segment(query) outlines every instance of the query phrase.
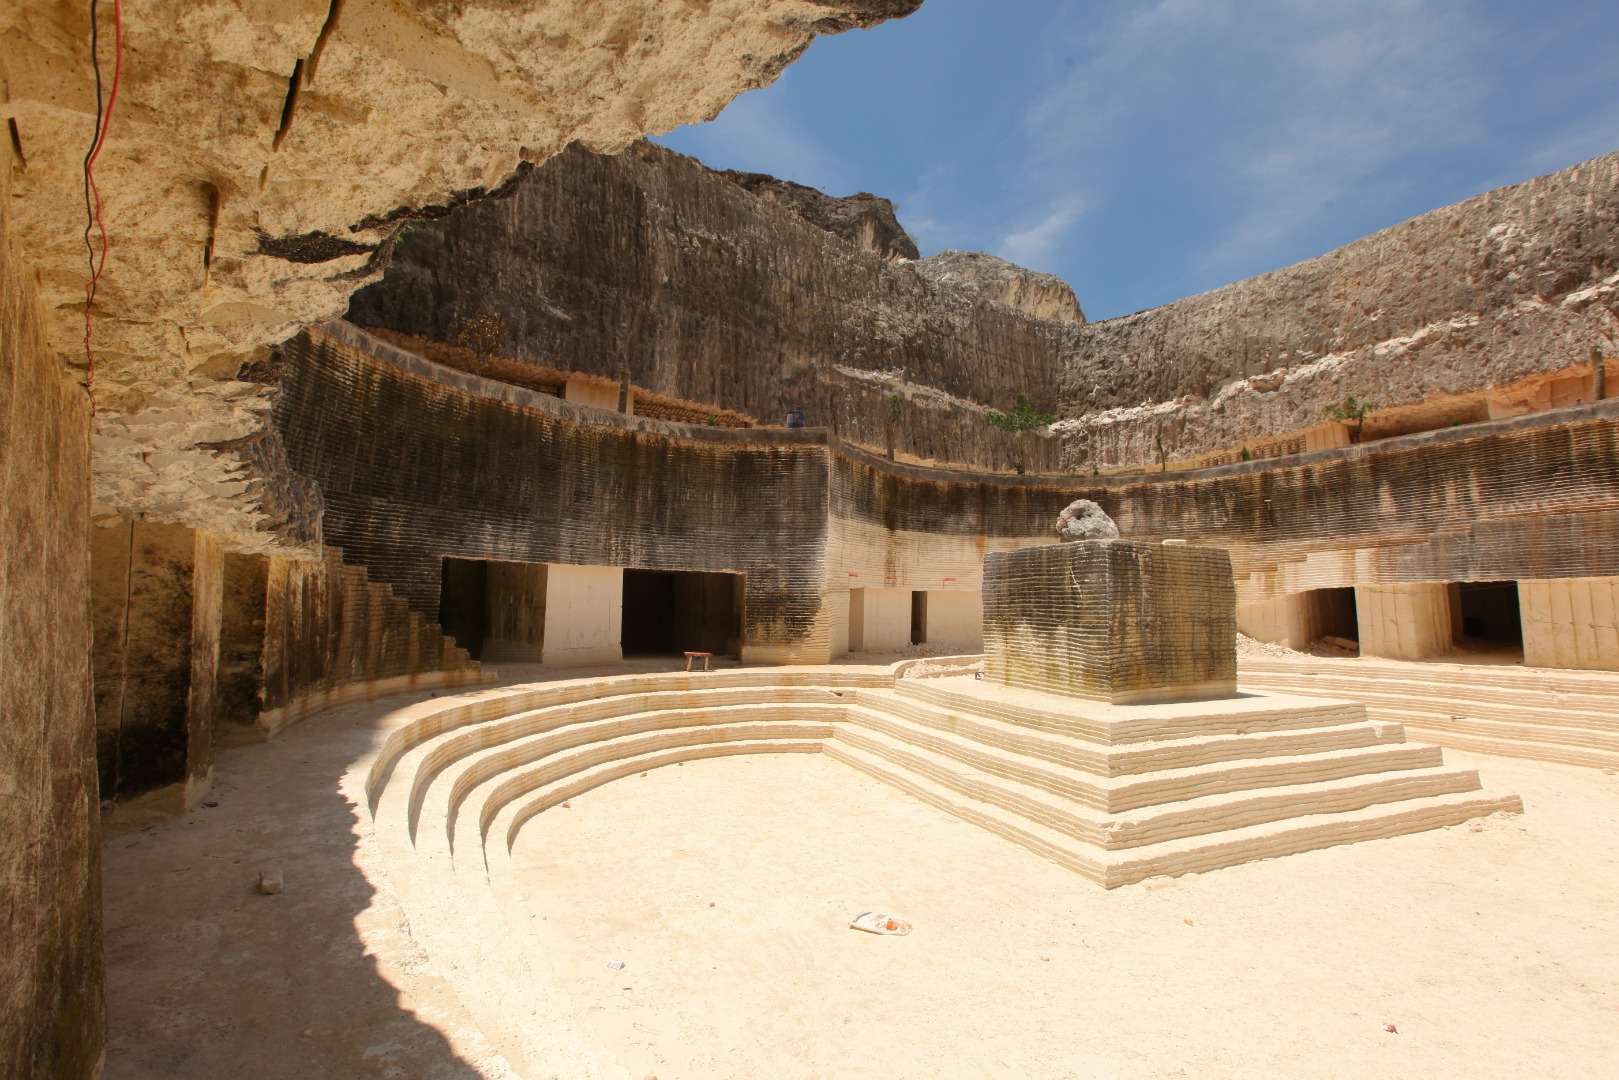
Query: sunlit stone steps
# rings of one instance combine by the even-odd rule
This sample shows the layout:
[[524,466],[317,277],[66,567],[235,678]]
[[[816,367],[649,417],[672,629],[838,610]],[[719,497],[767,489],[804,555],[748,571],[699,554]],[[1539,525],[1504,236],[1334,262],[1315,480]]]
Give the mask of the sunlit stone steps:
[[518,834],[536,816],[604,783],[698,758],[738,754],[820,751],[1073,867],[1104,886],[1414,830],[1495,810],[1521,808],[1514,797],[1481,794],[1475,771],[1444,766],[1439,748],[1407,743],[1400,724],[1369,720],[1360,704],[1274,693],[1192,704],[1117,706],[989,685],[966,676],[900,680],[879,671],[746,670],[625,676],[474,695],[415,718],[387,737],[369,774],[372,815],[394,851],[427,869],[477,881],[506,864]]
[[[1253,824],[1220,823],[1212,834],[1206,830],[1177,835],[1166,829],[1154,843],[1149,836],[1136,846],[1109,849],[1057,827],[1057,822],[963,794],[957,788],[850,744],[841,731],[825,752],[948,813],[981,826],[1073,870],[1107,888],[1136,883],[1150,877],[1203,871],[1363,840],[1379,839],[1455,824],[1504,809],[1522,809],[1517,800],[1475,791],[1421,796],[1427,777],[1413,777],[1404,794],[1389,789],[1385,794],[1401,801],[1391,804],[1369,802],[1356,809],[1352,799],[1335,810],[1302,816],[1285,804],[1306,793],[1284,788],[1270,797],[1282,805],[1268,818],[1259,806],[1250,807]],[[1204,807],[1189,807],[1183,826],[1197,822]]]
[[1363,658],[1359,659],[1243,657],[1239,675],[1244,688],[1327,695],[1363,702],[1373,718],[1403,723],[1413,737],[1458,749],[1604,768],[1619,768],[1619,673],[1570,671],[1478,664],[1416,663]]
[[1517,797],[1481,792],[1477,771],[1445,766],[1438,747],[1407,743],[1400,724],[1370,721],[1359,703],[1284,695],[1253,695],[1200,703],[1118,706],[999,686],[965,677],[898,680],[892,690],[860,689],[824,752],[967,820],[972,820],[1111,887],[1161,873],[1179,873],[1450,824],[1497,810],[1522,810]]
[[[933,704],[903,681],[892,691],[863,689],[849,692],[855,706],[866,710],[861,722],[880,727],[873,714],[954,734],[978,744],[1042,759],[1101,776],[1118,776],[1229,761],[1404,742],[1404,732],[1399,724],[1367,721],[1359,709],[1341,702],[1296,700],[1290,715],[1301,724],[1299,729],[1258,730],[1248,734],[1224,733],[1149,740],[1112,746],[1087,739],[1051,734],[1016,723]],[[1328,721],[1321,726],[1305,726],[1307,719]]]
[[530,710],[478,724],[438,738],[420,756],[411,785],[411,829],[414,837],[428,789],[450,772],[449,803],[452,813],[472,787],[502,773],[576,747],[629,735],[702,726],[730,716],[757,719],[793,719],[797,705],[830,710],[829,719],[840,719],[841,691],[826,687],[718,687],[711,689],[615,694],[588,701]]
[[1366,720],[1358,703],[1278,694],[1234,700],[1246,702],[1242,708],[1233,708],[1227,701],[1158,705],[1116,706],[1096,703],[1083,706],[1077,701],[960,677],[900,680],[894,684],[895,693],[957,712],[964,711],[1043,732],[1112,745],[1203,735],[1244,735],[1262,731],[1334,726]]
[[1040,788],[1057,797],[1109,815],[1163,803],[1243,791],[1406,770],[1432,768],[1442,764],[1442,752],[1436,747],[1395,742],[1352,748],[1327,747],[1314,752],[1278,757],[1221,761],[1122,776],[1098,776],[1036,758],[987,747],[972,740],[913,725],[861,708],[850,713],[850,723],[840,728],[837,737],[868,748],[898,744],[997,777]]

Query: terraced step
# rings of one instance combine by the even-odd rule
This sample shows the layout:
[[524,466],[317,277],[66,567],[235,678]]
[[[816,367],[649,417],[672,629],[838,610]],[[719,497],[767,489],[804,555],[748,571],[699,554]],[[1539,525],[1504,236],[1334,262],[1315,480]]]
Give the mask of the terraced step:
[[898,680],[893,687],[896,694],[952,711],[967,712],[1046,733],[1112,745],[1198,736],[1249,734],[1257,732],[1337,726],[1365,719],[1360,703],[1282,694],[1248,695],[1208,702],[1120,706],[1099,702],[1070,702],[1051,695],[964,677]]
[[369,774],[371,802],[380,827],[394,828],[421,866],[457,867],[488,862],[537,813],[604,782],[680,761],[736,753],[824,751],[1112,885],[1198,865],[1222,865],[1371,836],[1413,831],[1511,804],[1477,800],[1477,773],[1443,766],[1439,748],[1406,743],[1400,724],[1368,721],[1363,704],[1271,693],[1196,704],[1118,707],[984,685],[966,677],[889,682],[861,672],[854,679],[800,678],[784,685],[758,672],[730,671],[585,680],[452,702],[393,731]]
[[1359,808],[1252,824],[1219,832],[1159,841],[1121,850],[1100,848],[1040,821],[964,794],[932,778],[896,765],[875,752],[848,743],[842,733],[823,748],[825,753],[907,792],[940,809],[992,831],[1111,889],[1155,876],[1206,871],[1253,860],[1291,854],[1363,840],[1383,838],[1450,825],[1498,811],[1522,812],[1518,797],[1479,792],[1437,794]]
[[587,743],[552,755],[502,775],[498,783],[491,785],[476,809],[481,836],[487,837],[489,825],[502,806],[518,797],[614,761],[675,748],[690,751],[677,760],[689,760],[728,743],[764,744],[774,740],[826,740],[832,736],[834,721],[800,721],[755,719],[628,735]]
[[1403,731],[1399,724],[1367,721],[1361,709],[1355,722],[1290,730],[1259,731],[1249,734],[1199,735],[1114,746],[1042,732],[1029,727],[934,704],[895,691],[864,689],[848,692],[855,705],[1013,753],[1021,754],[1100,776],[1119,776],[1243,759],[1289,755],[1403,742]]
[[884,672],[859,671],[771,669],[765,668],[699,672],[650,673],[599,678],[576,679],[513,690],[493,689],[462,697],[398,727],[386,736],[368,771],[366,783],[367,800],[374,814],[378,801],[403,757],[423,744],[455,731],[514,714],[634,693],[691,690],[705,691],[735,687],[784,688],[819,687],[832,691],[842,688],[891,686],[892,678]]
[[1436,767],[1442,763],[1442,752],[1434,746],[1394,743],[1276,757],[1222,761],[1190,767],[1114,777],[1097,776],[985,745],[976,741],[857,706],[848,714],[855,726],[994,775],[1027,784],[1109,815],[1153,805],[1237,791],[1302,784],[1375,773]]
[[444,772],[465,764],[472,777],[458,776],[456,792],[451,796],[451,810],[469,783],[531,760],[554,749],[628,733],[704,722],[704,715],[746,708],[762,720],[778,714],[790,719],[789,711],[801,707],[832,710],[830,719],[840,719],[844,701],[830,688],[721,688],[703,691],[688,690],[614,695],[589,701],[527,711],[478,724],[434,739],[416,754],[410,797],[410,826],[413,837],[428,789]]
[[1242,683],[1249,688],[1301,692],[1306,689],[1361,701],[1370,706],[1439,713],[1509,716],[1515,721],[1561,727],[1586,727],[1596,730],[1619,730],[1619,718],[1613,701],[1580,704],[1555,700],[1566,695],[1518,693],[1511,699],[1470,687],[1465,693],[1447,683],[1426,684],[1334,675],[1300,675],[1260,672],[1242,675]]
[[1413,726],[1409,730],[1416,737],[1448,748],[1588,767],[1619,770],[1619,752],[1591,748],[1575,743],[1547,742],[1515,736],[1503,737],[1484,734],[1477,729],[1465,731],[1446,726]]
[[[828,737],[819,735],[811,738],[773,738],[654,749],[631,757],[615,757],[579,771],[567,773],[520,791],[505,792],[498,805],[491,804],[484,814],[483,832],[486,847],[491,838],[508,854],[522,826],[538,814],[613,780],[631,776],[681,762],[721,756],[769,753],[817,753],[823,750]],[[530,796],[519,801],[520,794]]]
[[995,806],[1104,849],[1126,848],[1291,817],[1361,808],[1376,803],[1478,789],[1478,776],[1473,770],[1432,767],[1319,779],[1305,777],[1284,788],[1238,789],[1194,796],[1113,813],[1078,802],[1049,787],[976,767],[957,758],[853,725],[838,727],[828,753],[845,744],[965,797]]

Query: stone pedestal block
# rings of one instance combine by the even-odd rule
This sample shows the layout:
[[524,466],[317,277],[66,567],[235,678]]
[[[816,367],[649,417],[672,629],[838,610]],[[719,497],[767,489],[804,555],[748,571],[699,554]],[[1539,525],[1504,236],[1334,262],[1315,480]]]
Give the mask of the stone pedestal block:
[[1120,704],[1200,700],[1236,694],[1235,592],[1229,555],[1224,549],[1119,541],[1087,541],[987,555],[983,593],[984,640],[989,677],[1008,685]]

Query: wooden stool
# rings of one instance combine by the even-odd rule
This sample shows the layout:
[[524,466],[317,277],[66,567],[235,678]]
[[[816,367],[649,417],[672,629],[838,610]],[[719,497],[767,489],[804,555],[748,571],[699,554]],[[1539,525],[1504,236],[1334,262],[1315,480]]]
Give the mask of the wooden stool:
[[683,654],[686,658],[686,671],[692,671],[692,661],[697,658],[702,658],[704,662],[704,671],[710,670],[710,661],[713,655],[711,652],[691,651],[687,651]]

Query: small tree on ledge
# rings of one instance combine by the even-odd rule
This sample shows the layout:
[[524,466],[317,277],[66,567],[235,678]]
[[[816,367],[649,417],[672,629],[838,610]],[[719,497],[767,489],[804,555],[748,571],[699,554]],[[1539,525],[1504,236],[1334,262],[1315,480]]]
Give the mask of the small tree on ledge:
[[993,410],[986,413],[985,421],[991,426],[1014,433],[1032,430],[1045,426],[1053,422],[1056,417],[1052,414],[1037,412],[1029,403],[1025,395],[1017,394],[1013,410],[1009,413],[1003,413]]
[[1353,395],[1348,395],[1342,404],[1333,404],[1325,407],[1324,412],[1330,418],[1344,424],[1349,425],[1350,442],[1358,444],[1361,439],[1361,435],[1366,417],[1378,407],[1373,403],[1359,402]]

